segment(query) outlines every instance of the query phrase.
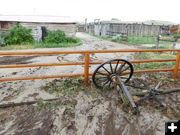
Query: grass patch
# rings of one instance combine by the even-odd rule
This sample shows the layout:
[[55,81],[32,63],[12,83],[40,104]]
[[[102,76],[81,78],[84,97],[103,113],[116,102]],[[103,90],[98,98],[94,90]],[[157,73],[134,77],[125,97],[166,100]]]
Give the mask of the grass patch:
[[10,45],[0,46],[0,50],[11,50],[24,49],[34,49],[34,45],[30,44],[28,45]]
[[51,109],[55,108],[60,104],[56,101],[53,101],[44,103],[42,100],[39,100],[37,103],[36,107],[35,108],[36,111],[39,111],[45,109]]
[[76,39],[79,41],[76,43],[61,43],[57,44],[43,43],[37,43],[37,42],[33,44],[23,45],[10,45],[0,46],[0,50],[12,50],[23,49],[27,49],[42,48],[55,48],[66,47],[70,47],[77,46],[82,44],[82,41],[80,39]]
[[126,40],[124,37],[119,38],[118,36],[117,39],[114,35],[114,37],[105,36],[95,35],[93,33],[89,33],[89,34],[98,38],[100,38],[105,40],[114,41],[112,42],[117,42],[125,44],[155,44],[156,42],[156,38],[158,37],[148,36],[131,36],[129,35]]
[[[143,60],[146,59],[174,59],[176,58],[176,54],[169,52],[162,52],[164,53],[156,52],[139,52],[135,54],[135,59]],[[135,69],[150,69],[165,68],[172,68],[174,66],[175,62],[173,61],[169,62],[156,62],[142,63],[138,63],[134,64]],[[154,47],[148,47],[148,49],[154,49]],[[163,48],[167,48],[165,47],[160,47]]]
[[[109,36],[105,36],[95,35],[92,33],[87,33],[98,38],[111,41],[114,42],[116,42],[126,44],[131,44],[135,45],[142,44],[156,44],[157,37],[155,36],[147,36],[149,35],[145,36],[135,36],[129,35],[127,38],[127,39],[123,37],[115,36],[111,37]],[[159,43],[164,45],[167,46],[171,45],[173,43],[169,41],[160,41]],[[172,37],[171,35],[168,37]],[[155,47],[154,49],[156,49]]]
[[22,26],[19,24],[18,24],[10,30],[9,29],[8,34],[4,34],[3,36],[0,32],[0,50],[24,49],[43,48],[49,48],[66,47],[70,47],[80,45],[82,44],[82,42],[79,38],[70,36],[68,36],[64,33],[65,32],[60,30],[52,31],[47,31],[47,32],[43,40],[44,41],[39,42],[39,43],[35,41],[30,33],[31,31],[31,29],[27,29]]
[[53,43],[35,43],[34,48],[52,48],[65,47],[70,47],[77,46],[82,44],[82,42],[78,37],[77,39],[76,37],[77,41],[76,43],[67,43],[67,42],[55,44]]
[[78,77],[76,78],[66,78],[58,79],[58,80],[56,79],[51,82],[45,87],[42,89],[44,89],[51,94],[55,94],[57,96],[63,95],[64,96],[75,96],[78,91],[84,91],[85,89],[85,85],[81,85],[83,84],[83,79],[82,77]]
[[156,42],[156,37],[148,36],[128,36],[128,43],[131,44],[155,44]]

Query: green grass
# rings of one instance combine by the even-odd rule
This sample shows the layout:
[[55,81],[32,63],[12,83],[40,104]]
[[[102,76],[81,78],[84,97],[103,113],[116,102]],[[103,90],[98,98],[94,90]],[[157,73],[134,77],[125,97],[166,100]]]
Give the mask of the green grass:
[[[175,53],[167,52],[160,53],[158,52],[138,52],[140,53],[136,53],[135,58],[136,59],[142,60],[147,59],[174,59],[176,58],[176,54]],[[165,68],[172,68],[174,66],[175,62],[173,61],[169,62],[156,62],[142,63],[134,64],[135,69],[150,69]],[[154,49],[154,47],[148,47],[148,49]],[[165,47],[160,47],[163,48],[170,48],[167,46],[163,46]]]
[[30,44],[28,45],[10,45],[0,46],[0,50],[11,50],[24,49],[31,49],[35,48],[34,45]]
[[58,80],[56,79],[47,85],[49,86],[42,89],[44,89],[51,94],[54,94],[58,96],[62,94],[62,95],[67,96],[75,96],[78,90],[79,91],[84,90],[85,88],[85,86],[81,84],[83,84],[83,78],[81,77],[77,77],[75,78],[66,78],[58,79]]
[[43,100],[40,99],[37,103],[36,108],[35,106],[35,111],[39,111],[45,109],[52,109],[57,107],[58,105],[59,107],[59,103],[57,101],[53,101],[44,103]]
[[53,44],[48,43],[50,44],[44,43],[37,43],[37,42],[33,44],[21,45],[8,45],[0,46],[0,50],[12,50],[23,49],[27,49],[42,48],[55,48],[66,47],[70,47],[77,46],[82,44],[82,39],[81,41],[78,37],[77,41],[79,42],[75,43],[65,43],[55,44],[51,43]]
[[112,42],[117,42],[125,44],[155,44],[156,42],[156,37],[150,36],[131,36],[129,35],[126,41],[124,38],[121,38],[121,40],[117,39],[115,39],[112,37],[105,36],[95,35],[92,33],[87,33],[98,38],[100,38],[105,40],[114,41]]
[[155,44],[156,42],[156,37],[148,36],[128,36],[128,43],[131,44]]
[[176,38],[180,38],[180,33],[176,34],[174,34],[173,37]]
[[[156,44],[156,41],[157,37],[155,36],[148,36],[150,35],[144,36],[135,36],[129,35],[127,39],[123,38],[117,38],[117,39],[113,37],[105,36],[95,35],[92,33],[87,33],[98,38],[111,41],[114,42],[116,42],[126,44],[131,44],[135,45],[142,44]],[[171,42],[165,41],[161,41],[158,43],[165,45],[170,45],[173,43]],[[169,35],[169,37],[173,38],[175,36],[173,35]],[[178,34],[177,37],[179,36]]]
[[135,65],[135,69],[151,69],[166,68],[170,68],[176,63],[174,62],[152,62],[148,63],[141,63],[136,66]]
[[53,44],[47,43],[35,43],[34,47],[37,48],[52,48],[65,47],[70,47],[77,46],[82,44],[82,42],[79,38],[77,43],[63,43],[55,44],[51,43]]

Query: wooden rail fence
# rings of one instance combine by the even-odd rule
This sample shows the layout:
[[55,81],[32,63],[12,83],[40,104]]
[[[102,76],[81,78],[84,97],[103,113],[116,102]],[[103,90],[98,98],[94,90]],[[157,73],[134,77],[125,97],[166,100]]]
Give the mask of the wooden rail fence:
[[173,77],[176,78],[178,77],[178,72],[180,69],[180,49],[136,49],[133,49],[129,50],[88,50],[68,51],[15,51],[0,51],[0,55],[40,55],[59,54],[84,54],[85,58],[84,57],[84,61],[78,62],[64,62],[50,63],[22,64],[1,65],[0,64],[0,68],[20,68],[31,67],[50,66],[54,66],[73,65],[84,65],[84,73],[74,74],[51,75],[38,76],[18,77],[4,77],[0,78],[0,82],[5,81],[25,80],[38,79],[56,78],[65,77],[69,77],[84,76],[84,82],[87,86],[88,84],[88,82],[89,76],[93,74],[94,73],[89,73],[89,65],[96,64],[100,64],[103,62],[101,61],[90,61],[90,54],[95,53],[117,53],[122,52],[120,53],[133,52],[177,52],[176,59],[163,59],[143,60],[134,60],[129,62],[134,63],[139,63],[158,62],[166,62],[175,61],[175,64],[173,68],[159,69],[153,69],[139,70],[135,70],[135,73],[150,72],[168,71],[172,71],[173,73]]

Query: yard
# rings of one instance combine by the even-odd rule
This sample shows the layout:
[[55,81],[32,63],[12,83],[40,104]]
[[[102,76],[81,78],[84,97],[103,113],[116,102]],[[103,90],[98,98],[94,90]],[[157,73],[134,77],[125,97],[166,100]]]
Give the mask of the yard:
[[[115,135],[119,135],[120,132],[128,135],[135,134],[140,134],[144,135],[149,134],[164,134],[164,121],[171,119],[180,119],[179,105],[180,101],[180,93],[177,93],[159,97],[165,106],[164,108],[160,108],[156,103],[149,101],[139,105],[140,115],[135,116],[130,113],[126,109],[124,110],[120,100],[115,90],[107,91],[102,91],[95,88],[90,79],[90,84],[88,87],[84,86],[82,78],[71,78],[36,80],[1,82],[0,93],[0,98],[1,104],[13,102],[17,103],[22,102],[37,101],[37,103],[29,105],[24,105],[0,109],[0,134],[8,134],[12,133],[16,134],[37,135],[44,135],[48,134],[57,135],[61,134],[66,135],[83,134],[81,135],[100,134],[107,135],[111,134]],[[77,37],[83,41],[83,44],[79,46],[64,48],[55,48],[27,49],[30,50],[42,50],[46,51],[51,50],[91,50],[122,49],[129,49],[144,48],[144,45],[139,46],[133,45],[127,45],[113,42],[101,39],[82,33],[77,33]],[[67,66],[39,67],[11,69],[1,69],[0,71],[1,77],[31,76],[56,74],[80,73],[84,70],[84,66]],[[41,63],[50,62],[57,62],[57,56],[59,56],[62,62],[72,61],[76,62],[81,61],[85,58],[80,54],[67,54],[69,55],[59,54],[61,55],[21,56],[2,56],[0,61],[3,65],[8,64],[22,64],[43,62]],[[160,72],[158,73],[149,73],[137,74],[133,77],[139,77],[147,81],[147,82],[153,88],[161,79],[162,81],[161,88],[165,89],[176,88],[180,86],[180,77],[176,80],[172,78],[171,72]],[[135,53],[113,53],[111,54],[91,54],[91,60],[100,60],[104,61],[115,58],[120,58],[130,60],[137,58],[135,57],[142,58],[150,54],[141,54],[137,57]],[[98,65],[92,66],[90,72],[93,72]],[[55,98],[59,98],[49,102],[45,102],[42,100],[53,99]],[[167,54],[169,59],[172,54]],[[153,57],[160,57],[153,54]]]

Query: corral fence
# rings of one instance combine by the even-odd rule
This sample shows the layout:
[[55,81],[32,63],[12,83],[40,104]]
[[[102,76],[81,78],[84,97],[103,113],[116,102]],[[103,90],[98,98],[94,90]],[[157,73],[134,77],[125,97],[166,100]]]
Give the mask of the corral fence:
[[170,26],[168,25],[160,25],[148,24],[140,23],[142,24],[136,23],[129,24],[125,23],[114,23],[101,22],[97,23],[90,23],[86,25],[79,25],[78,27],[79,31],[85,30],[83,31],[86,32],[92,33],[96,35],[107,36],[114,36],[118,34],[125,33],[127,33],[127,35],[140,36],[156,36],[164,34],[169,34],[170,32]]
[[67,62],[47,63],[38,63],[32,64],[34,63],[28,64],[18,64],[4,65],[0,65],[0,68],[21,68],[32,67],[51,66],[59,66],[70,65],[68,66],[77,65],[84,65],[84,71],[83,73],[75,74],[70,74],[50,75],[38,76],[18,77],[4,77],[0,78],[0,82],[5,81],[27,80],[38,79],[56,78],[67,77],[71,77],[84,76],[84,82],[87,86],[88,84],[89,76],[90,76],[94,73],[89,73],[89,66],[95,64],[100,64],[103,62],[101,61],[91,61],[90,58],[90,54],[99,53],[118,53],[137,52],[177,52],[177,55],[175,59],[156,59],[150,60],[152,59],[144,60],[133,60],[129,62],[134,63],[140,63],[159,62],[167,62],[174,61],[175,63],[174,67],[173,68],[169,68],[163,69],[165,68],[157,69],[151,69],[139,70],[135,70],[135,73],[150,72],[168,71],[172,71],[173,73],[173,77],[176,78],[178,77],[178,72],[180,69],[179,64],[180,66],[180,49],[133,49],[131,50],[91,50],[63,51],[17,51],[18,52],[10,51],[5,51],[7,52],[1,51],[0,54],[1,56],[8,55],[42,55],[69,54],[84,54],[84,61],[76,62]]

